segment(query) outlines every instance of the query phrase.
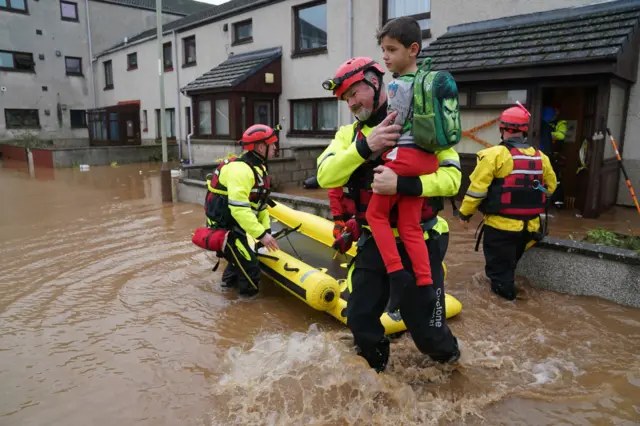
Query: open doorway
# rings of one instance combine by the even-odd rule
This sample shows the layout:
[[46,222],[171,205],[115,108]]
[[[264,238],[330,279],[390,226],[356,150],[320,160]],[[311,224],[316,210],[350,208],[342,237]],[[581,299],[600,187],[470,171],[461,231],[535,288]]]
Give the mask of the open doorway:
[[[589,176],[589,169],[582,168],[581,155],[581,149],[585,140],[587,141],[586,155],[589,155],[589,141],[595,129],[596,99],[597,87],[593,87],[575,86],[577,87],[551,87],[542,89],[542,101],[540,129],[540,147],[550,158],[558,179],[561,183],[554,197],[553,201],[557,208],[583,211],[587,200],[587,192]],[[585,153],[583,149],[583,162]]]

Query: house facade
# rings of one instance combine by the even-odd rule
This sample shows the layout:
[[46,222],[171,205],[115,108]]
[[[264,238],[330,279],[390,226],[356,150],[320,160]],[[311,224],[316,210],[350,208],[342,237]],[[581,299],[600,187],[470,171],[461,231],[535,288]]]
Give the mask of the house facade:
[[[282,148],[327,145],[338,127],[354,121],[347,107],[320,86],[343,61],[356,55],[382,59],[375,37],[376,30],[388,20],[400,16],[414,16],[422,26],[424,54],[433,57],[435,68],[449,69],[458,81],[464,137],[458,147],[467,179],[479,150],[499,142],[496,120],[501,110],[520,101],[532,111],[533,139],[538,137],[542,109],[549,105],[561,105],[560,118],[570,121],[572,131],[564,149],[567,163],[563,174],[569,200],[587,216],[596,216],[614,203],[628,204],[632,201],[623,183],[608,140],[597,136],[609,127],[616,139],[632,181],[640,183],[640,143],[636,136],[640,130],[640,90],[638,86],[638,2],[633,0],[536,0],[491,0],[476,2],[457,0],[232,0],[163,25],[161,66],[164,74],[166,132],[169,142],[181,144],[182,157],[196,163],[210,163],[233,149],[242,129],[254,123],[281,124]],[[92,143],[158,143],[161,134],[159,126],[158,49],[155,29],[148,29],[99,52],[94,51],[95,108],[88,115]],[[588,140],[587,170],[576,175],[583,141]]]
[[[29,137],[45,140],[54,140],[57,146],[83,145],[88,139],[85,111],[96,106],[93,84],[91,56],[139,32],[156,26],[156,16],[153,4],[143,0],[49,0],[45,1],[27,0],[0,0],[0,141]],[[211,6],[207,4],[185,0],[164,0],[163,22],[170,22]]]

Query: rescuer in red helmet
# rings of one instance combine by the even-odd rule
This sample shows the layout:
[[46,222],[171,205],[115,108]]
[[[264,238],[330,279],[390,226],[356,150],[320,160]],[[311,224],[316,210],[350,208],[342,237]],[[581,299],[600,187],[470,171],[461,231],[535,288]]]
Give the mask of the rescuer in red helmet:
[[[340,65],[333,78],[322,83],[324,88],[346,103],[357,121],[339,128],[330,144],[317,160],[319,185],[324,188],[346,188],[345,195],[355,200],[356,218],[346,221],[345,227],[348,231],[334,243],[342,253],[357,243],[357,255],[349,268],[350,295],[346,310],[347,324],[353,335],[358,354],[367,360],[369,365],[378,372],[386,370],[390,352],[390,343],[380,320],[390,298],[389,275],[366,220],[367,206],[373,192],[385,195],[401,195],[424,197],[426,202],[433,202],[442,197],[457,195],[461,180],[459,157],[453,148],[442,150],[437,155],[439,166],[437,172],[420,176],[399,176],[390,168],[385,166],[379,153],[395,146],[403,126],[392,123],[398,112],[387,115],[388,98],[383,81],[384,70],[376,61],[367,57],[355,57]],[[434,284],[430,286],[410,286],[402,292],[400,311],[388,313],[395,319],[404,321],[416,346],[423,353],[439,363],[456,363],[461,355],[456,338],[446,324],[444,312],[444,277],[442,263],[448,242],[448,223],[436,214],[421,222],[430,256]],[[396,240],[400,256],[408,266],[410,261],[405,247]],[[443,202],[432,210],[437,212],[443,209]]]
[[484,215],[484,223],[476,244],[476,251],[484,234],[483,246],[486,263],[485,272],[491,283],[491,288],[494,293],[508,300],[516,299],[515,278],[516,266],[524,251],[545,235],[547,229],[542,229],[540,215],[546,212],[548,201],[557,187],[557,179],[549,159],[545,154],[530,145],[526,139],[529,128],[530,113],[519,102],[518,105],[507,109],[500,115],[499,126],[502,141],[499,145],[479,151],[477,165],[470,177],[470,184],[459,212],[461,221],[466,224],[478,208]]
[[240,142],[245,152],[242,156],[224,160],[213,173],[207,177],[208,191],[205,202],[205,210],[207,218],[207,226],[213,233],[208,242],[219,241],[221,247],[213,247],[227,259],[228,265],[223,274],[223,287],[237,287],[239,293],[245,295],[255,295],[258,291],[258,285],[261,273],[256,255],[248,246],[247,234],[259,241],[270,250],[278,250],[277,242],[271,235],[269,214],[267,210],[267,201],[271,191],[271,181],[266,167],[267,160],[274,155],[278,140],[279,127],[273,128],[258,123],[246,129]]

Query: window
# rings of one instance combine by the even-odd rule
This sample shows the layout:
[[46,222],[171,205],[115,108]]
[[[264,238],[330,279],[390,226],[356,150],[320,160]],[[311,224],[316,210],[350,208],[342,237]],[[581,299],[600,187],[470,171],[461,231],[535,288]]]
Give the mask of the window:
[[89,125],[89,130],[90,138],[96,140],[107,140],[107,115],[105,111],[93,111],[88,113]]
[[82,58],[76,57],[65,57],[65,61],[66,75],[71,76],[83,76],[82,67]]
[[527,104],[527,89],[521,90],[503,90],[481,91],[475,92],[475,100],[474,104],[477,106],[488,106],[509,105],[513,105],[518,101],[523,104]]
[[38,109],[5,109],[5,113],[6,129],[36,129],[40,128]]
[[173,69],[172,52],[172,46],[171,42],[168,42],[163,44],[163,56],[164,70],[167,71],[172,71]]
[[316,2],[300,6],[294,7],[295,35],[295,53],[303,53],[326,52],[327,48],[327,16],[326,1]]
[[70,110],[70,122],[71,128],[85,128],[87,127],[86,120],[86,111],[84,110],[72,110],[74,109]]
[[222,99],[200,100],[197,104],[197,134],[203,136],[230,136],[229,99]]
[[200,135],[212,135],[211,116],[211,101],[206,100],[198,102],[198,131]]
[[137,52],[135,52],[127,55],[127,70],[134,70],[138,68],[137,59]]
[[61,18],[62,20],[79,22],[77,4],[74,2],[64,1],[60,1],[61,13]]
[[215,125],[216,135],[229,135],[229,99],[219,99],[215,101]]
[[147,132],[148,130],[148,119],[147,110],[143,110],[143,116],[142,120],[143,128],[143,132]]
[[28,13],[27,0],[0,0],[0,11],[6,11],[22,13]]
[[[175,108],[165,108],[165,129],[167,138],[175,138]],[[155,109],[156,117],[156,130],[157,138],[159,139],[162,137],[160,124],[161,125],[160,115],[161,109]]]
[[430,25],[430,20],[431,16],[430,9],[430,4],[431,0],[384,0],[383,5],[383,24],[395,18],[406,16],[414,18],[418,23],[422,30],[423,39],[431,38]]
[[338,116],[337,105],[337,99],[310,99],[308,100],[299,100],[291,101],[291,112],[292,128],[291,133],[296,134],[333,134],[337,128]]
[[33,60],[33,53],[5,51],[0,51],[0,70],[11,71],[26,71],[35,72],[35,64]]
[[114,87],[113,80],[112,65],[112,61],[108,60],[103,63],[104,65],[104,75],[105,85],[104,89],[106,90],[111,89]]
[[185,107],[185,114],[186,130],[186,134],[190,134],[192,132],[191,125],[191,108],[189,107]]
[[233,45],[248,43],[253,41],[252,34],[252,20],[250,19],[241,22],[233,23]]
[[191,36],[183,39],[183,66],[191,66],[196,64],[196,42],[195,35]]

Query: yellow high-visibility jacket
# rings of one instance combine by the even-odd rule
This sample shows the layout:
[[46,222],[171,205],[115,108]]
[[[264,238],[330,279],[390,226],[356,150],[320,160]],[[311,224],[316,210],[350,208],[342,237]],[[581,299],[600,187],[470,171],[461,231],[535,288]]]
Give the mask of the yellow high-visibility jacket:
[[[477,152],[477,165],[470,177],[470,185],[459,210],[461,215],[472,216],[486,197],[490,186],[495,178],[504,178],[512,172],[514,163],[509,148],[499,145]],[[489,226],[506,231],[523,231],[524,221],[496,215],[485,214],[484,223]],[[557,186],[557,179],[548,157],[540,151],[542,159],[544,183],[550,198]],[[540,230],[540,221],[538,217],[528,222],[528,231],[533,232]],[[517,149],[523,154],[532,156],[537,152],[535,147]]]
[[[356,133],[357,123],[341,126],[330,144],[318,158],[317,163],[318,168],[317,177],[319,185],[324,188],[332,188],[344,186],[354,171],[363,164],[372,153],[366,143],[366,139],[356,140]],[[454,196],[458,193],[461,183],[461,172],[459,156],[453,148],[449,148],[438,153],[439,169],[434,173],[417,177],[404,177],[398,176],[398,193],[410,196],[433,197],[449,197]],[[442,218],[438,216],[438,221],[433,229],[441,234],[450,231],[447,222]],[[365,137],[369,135],[373,128],[365,125],[361,130]],[[397,234],[397,230],[393,231]]]
[[[207,180],[208,190],[218,195],[228,197],[228,207],[233,218],[238,224],[247,234],[256,239],[262,238],[270,228],[270,217],[268,212],[266,203],[261,206],[256,203],[250,201],[250,196],[256,185],[254,174],[250,165],[243,161],[233,161],[221,168],[219,178],[219,183],[225,187],[227,191],[214,188],[212,188],[210,180]],[[259,178],[263,178],[267,176],[265,165],[261,164],[252,166]],[[208,220],[209,225],[214,225],[209,219]]]

